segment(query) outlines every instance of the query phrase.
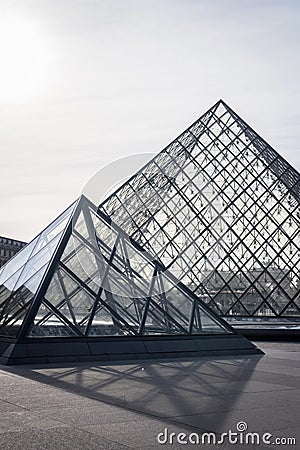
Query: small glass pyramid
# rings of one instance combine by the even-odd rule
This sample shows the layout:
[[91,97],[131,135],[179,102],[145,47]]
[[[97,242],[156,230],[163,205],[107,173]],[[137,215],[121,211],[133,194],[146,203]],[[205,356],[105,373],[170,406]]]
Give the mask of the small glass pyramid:
[[56,337],[119,336],[218,334],[233,334],[232,329],[212,312],[192,293],[159,263],[144,251],[118,227],[111,223],[110,219],[102,213],[97,213],[96,207],[82,196],[78,202],[74,204],[13,258],[4,268],[1,274],[0,335],[22,338]]

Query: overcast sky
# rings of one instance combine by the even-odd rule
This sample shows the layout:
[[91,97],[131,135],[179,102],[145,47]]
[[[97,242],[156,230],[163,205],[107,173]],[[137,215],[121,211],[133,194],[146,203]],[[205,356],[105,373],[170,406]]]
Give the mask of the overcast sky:
[[1,160],[0,195],[0,235],[26,240],[31,239],[79,195],[83,186],[97,169],[122,156],[144,152],[158,152],[221,97],[278,151],[299,170],[300,76],[300,0],[207,0],[35,0],[0,0],[0,137]]

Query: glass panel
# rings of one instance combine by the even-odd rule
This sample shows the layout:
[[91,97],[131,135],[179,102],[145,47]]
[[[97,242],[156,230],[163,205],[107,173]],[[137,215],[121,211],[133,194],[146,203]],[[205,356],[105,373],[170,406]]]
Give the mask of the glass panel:
[[83,331],[80,327],[81,322],[89,316],[91,312],[95,302],[95,298],[91,296],[85,291],[81,289],[76,291],[73,295],[69,297],[68,301],[69,311],[61,311],[67,318],[71,322],[75,321],[76,326]]
[[20,269],[26,263],[28,259],[32,257],[43,247],[49,242],[59,233],[61,233],[66,224],[66,222],[74,208],[74,203],[60,216],[51,224],[39,235],[32,241],[21,250],[11,259],[6,263],[2,270],[0,274],[0,285],[4,284],[7,279],[12,277],[12,275]]
[[300,302],[298,301],[299,306],[297,309],[297,302],[294,302],[292,303],[286,308],[285,313],[286,316],[294,316],[299,314],[300,312]]
[[155,297],[156,302],[165,309],[168,313],[172,317],[187,331],[189,326],[189,319],[192,311],[193,303],[190,297],[189,297],[179,290],[179,289],[175,287],[166,293],[163,293]]
[[62,258],[62,262],[79,278],[91,288],[96,293],[98,292],[105,270],[106,266],[101,256],[97,255],[96,251],[81,243],[77,237],[71,236]]
[[130,277],[130,278],[143,292],[142,297],[146,292],[146,295],[149,291],[155,266],[154,264],[143,256],[142,252],[139,252],[132,247],[124,238],[119,243],[116,250],[115,255],[112,262],[121,272]]
[[110,335],[108,336],[117,335],[128,335],[133,333],[126,329],[126,327],[119,321],[112,316],[112,315],[104,306],[100,305],[94,317],[89,333],[90,336],[95,336]]
[[150,281],[142,279],[128,271],[123,270],[121,273],[117,271],[112,267],[110,267],[107,276],[105,283],[103,285],[105,289],[114,294],[122,296],[133,296],[137,298],[144,298],[149,291],[149,285]]
[[71,235],[66,246],[62,256],[61,261],[65,264],[67,264],[67,261],[73,257],[80,248],[81,247],[84,245],[78,238],[73,235]]
[[0,285],[3,285],[7,279],[12,277],[12,275],[18,271],[21,267],[23,267],[26,262],[29,258],[37,242],[38,238],[39,237],[37,237],[21,250],[10,260],[5,264],[1,273],[0,281]]
[[45,271],[47,267],[47,264],[52,256],[56,248],[58,243],[61,236],[61,232],[45,247],[43,248],[37,253],[27,262],[26,266],[17,282],[15,286],[15,291],[23,284],[33,275],[40,270],[43,266]]
[[60,337],[77,336],[77,334],[65,323],[59,318],[53,314],[46,305],[42,303],[35,318],[34,322],[29,333],[29,337],[38,337],[42,336],[47,337]]
[[103,219],[98,216],[94,211],[90,209],[91,219],[92,217],[92,222],[94,226],[97,238],[105,244],[110,248],[112,249],[115,243],[117,237],[117,233],[116,232],[109,224],[105,223]]
[[103,294],[107,304],[110,306],[111,310],[115,311],[117,315],[123,319],[131,328],[138,329],[141,319],[145,303],[146,300],[138,298],[138,299],[121,296],[105,291]]
[[5,300],[14,292],[14,287],[21,273],[22,273],[23,267],[21,267],[18,271],[13,274],[10,278],[6,280],[4,284],[0,288],[0,305],[2,305]]
[[23,322],[25,316],[30,305],[30,301],[34,296],[28,292],[22,289],[23,291],[14,295],[18,297],[15,301],[14,296],[11,300],[15,307],[15,313],[11,315],[6,317],[6,323],[1,320],[0,329],[0,335],[7,336],[16,337],[21,326]]
[[51,304],[57,308],[61,307],[62,304],[65,304],[65,291],[64,291],[62,286],[64,285],[65,275],[61,272],[59,268],[58,268],[54,274],[52,279],[46,292],[45,297]]
[[89,235],[86,223],[83,212],[81,211],[76,222],[75,226],[73,227],[75,231],[89,241]]
[[[55,307],[65,317],[83,333],[85,329],[81,327],[81,322],[89,316],[95,301],[95,299],[86,292],[62,269],[58,268],[52,279],[45,296],[49,303]],[[48,309],[44,312],[49,316],[48,319],[50,319],[50,314]],[[40,319],[46,319],[41,316]],[[55,315],[54,312],[51,317]],[[42,314],[41,310],[40,314]]]
[[32,256],[42,249],[42,248],[50,243],[57,235],[62,233],[66,226],[68,221],[71,214],[74,209],[75,204],[73,204],[62,214],[42,232],[38,237],[38,241],[36,246],[31,256]]
[[231,333],[230,329],[222,325],[218,320],[214,318],[207,312],[202,309],[200,304],[196,301],[195,307],[194,318],[192,330],[192,334],[199,334],[204,333],[209,334],[220,333],[225,334]]
[[146,318],[145,326],[144,327],[143,334],[150,335],[159,335],[164,334],[168,335],[177,334],[184,334],[184,330],[183,330],[172,320],[168,314],[167,307],[163,308],[163,310],[158,309],[156,305],[151,301],[148,310]]
[[44,273],[44,268],[43,268],[35,274],[32,278],[26,281],[2,307],[0,310],[0,334],[5,335],[16,336],[19,329],[32,300],[39,285],[42,277]]

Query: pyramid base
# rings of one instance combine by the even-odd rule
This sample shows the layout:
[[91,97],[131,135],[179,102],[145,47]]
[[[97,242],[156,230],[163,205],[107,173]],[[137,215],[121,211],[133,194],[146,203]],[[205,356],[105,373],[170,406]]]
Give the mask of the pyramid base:
[[103,361],[116,361],[163,358],[204,357],[230,355],[263,355],[262,351],[242,336],[235,334],[231,335],[187,336],[168,336],[122,337],[80,338],[40,338],[17,340],[0,338],[0,364],[9,365],[74,362]]
[[236,331],[245,337],[252,340],[266,340],[281,341],[285,341],[300,342],[300,328],[296,329],[292,327],[290,328],[258,328],[244,327],[246,328],[235,327]]

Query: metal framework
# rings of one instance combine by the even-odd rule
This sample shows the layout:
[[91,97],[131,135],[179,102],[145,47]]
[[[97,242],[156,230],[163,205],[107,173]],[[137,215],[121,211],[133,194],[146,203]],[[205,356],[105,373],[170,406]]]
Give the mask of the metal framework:
[[294,169],[227,105],[221,100],[99,206],[99,211],[103,211],[219,315],[229,318],[273,319],[277,318],[300,319],[300,294],[299,271],[300,265],[299,236],[299,221],[300,177],[298,172]]
[[154,260],[103,213],[97,212],[97,208],[83,196],[69,208],[7,264],[0,273],[0,335],[21,339],[28,338],[55,337],[136,336],[181,335],[209,334],[230,335],[235,333],[228,324],[208,309],[205,305],[158,262]]

